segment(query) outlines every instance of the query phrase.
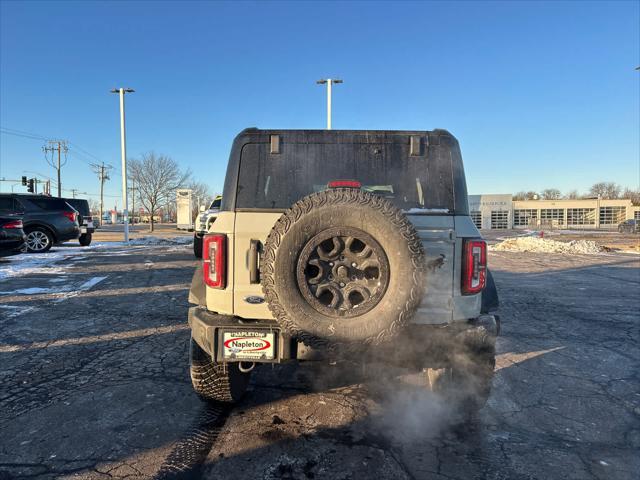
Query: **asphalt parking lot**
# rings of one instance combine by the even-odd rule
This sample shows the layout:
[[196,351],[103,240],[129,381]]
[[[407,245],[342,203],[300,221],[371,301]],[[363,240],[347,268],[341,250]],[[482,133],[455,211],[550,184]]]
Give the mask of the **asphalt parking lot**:
[[502,336],[498,344],[498,365],[492,395],[478,422],[464,429],[447,423],[447,406],[401,378],[387,378],[381,386],[379,371],[363,372],[362,381],[337,381],[316,365],[263,367],[255,372],[247,398],[232,410],[203,404],[192,392],[188,372],[187,292],[195,261],[189,245],[167,245],[54,247],[54,262],[32,264],[18,274],[8,274],[12,260],[0,260],[0,345],[0,478],[169,478],[412,479],[591,479],[632,479],[640,469],[640,327],[640,256],[631,254],[575,255],[493,252],[489,260],[501,297]]

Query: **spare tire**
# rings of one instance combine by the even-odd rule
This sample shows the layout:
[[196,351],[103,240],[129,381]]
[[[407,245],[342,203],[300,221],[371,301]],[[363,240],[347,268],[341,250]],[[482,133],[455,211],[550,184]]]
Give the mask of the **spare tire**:
[[419,304],[424,291],[424,252],[421,241],[413,225],[401,211],[383,197],[356,189],[340,188],[314,193],[298,201],[280,217],[267,238],[261,258],[260,272],[263,291],[270,310],[277,321],[287,333],[313,347],[329,347],[337,345],[373,345],[392,339],[409,321]]

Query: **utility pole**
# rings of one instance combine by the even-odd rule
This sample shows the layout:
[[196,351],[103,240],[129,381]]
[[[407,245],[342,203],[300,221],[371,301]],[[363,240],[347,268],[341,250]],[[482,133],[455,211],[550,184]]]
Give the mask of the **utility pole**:
[[124,240],[127,244],[129,241],[128,206],[127,178],[126,157],[126,140],[125,117],[125,103],[124,101],[125,93],[132,93],[135,91],[130,88],[121,88],[117,89],[113,88],[110,93],[118,93],[120,101],[121,139],[122,172],[123,211],[124,229]]
[[106,165],[102,161],[100,165],[96,164],[91,164],[94,171],[97,174],[100,181],[100,221],[102,224],[103,218],[103,193],[104,185],[105,181],[110,179],[109,174],[109,170],[114,167],[110,165]]
[[[48,142],[49,146],[44,146],[43,150],[45,153],[45,157],[48,163],[57,170],[57,183],[58,197],[62,197],[61,180],[61,167],[66,164],[66,153],[68,152],[67,141],[65,140],[51,140]],[[52,152],[52,157],[50,162],[46,156],[48,151]],[[61,163],[61,153],[64,152],[65,156],[65,161]],[[53,152],[57,151],[57,164],[55,163]]]
[[79,190],[77,189],[71,189],[72,194],[72,198],[74,198],[75,200],[76,196],[76,192]]
[[318,84],[327,84],[327,131],[332,129],[331,119],[332,115],[332,84],[340,84],[344,81],[340,79],[334,79],[328,78],[330,79],[321,79],[316,82]]

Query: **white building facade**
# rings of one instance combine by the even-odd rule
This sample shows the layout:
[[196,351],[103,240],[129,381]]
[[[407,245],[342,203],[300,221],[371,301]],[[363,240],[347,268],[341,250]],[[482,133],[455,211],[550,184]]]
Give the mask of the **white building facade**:
[[634,206],[630,200],[624,199],[606,200],[602,199],[550,200],[538,200],[512,201],[512,194],[491,194],[487,195],[469,195],[470,216],[478,229],[509,229],[513,228],[550,229],[617,229],[618,224],[629,219],[635,219],[640,221],[640,206]]

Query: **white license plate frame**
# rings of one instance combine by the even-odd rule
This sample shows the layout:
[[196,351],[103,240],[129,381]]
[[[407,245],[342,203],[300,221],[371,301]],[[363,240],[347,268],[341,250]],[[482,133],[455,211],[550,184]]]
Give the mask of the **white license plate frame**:
[[275,329],[245,328],[242,327],[238,328],[227,328],[219,330],[219,350],[223,361],[277,362],[278,352],[278,333]]

